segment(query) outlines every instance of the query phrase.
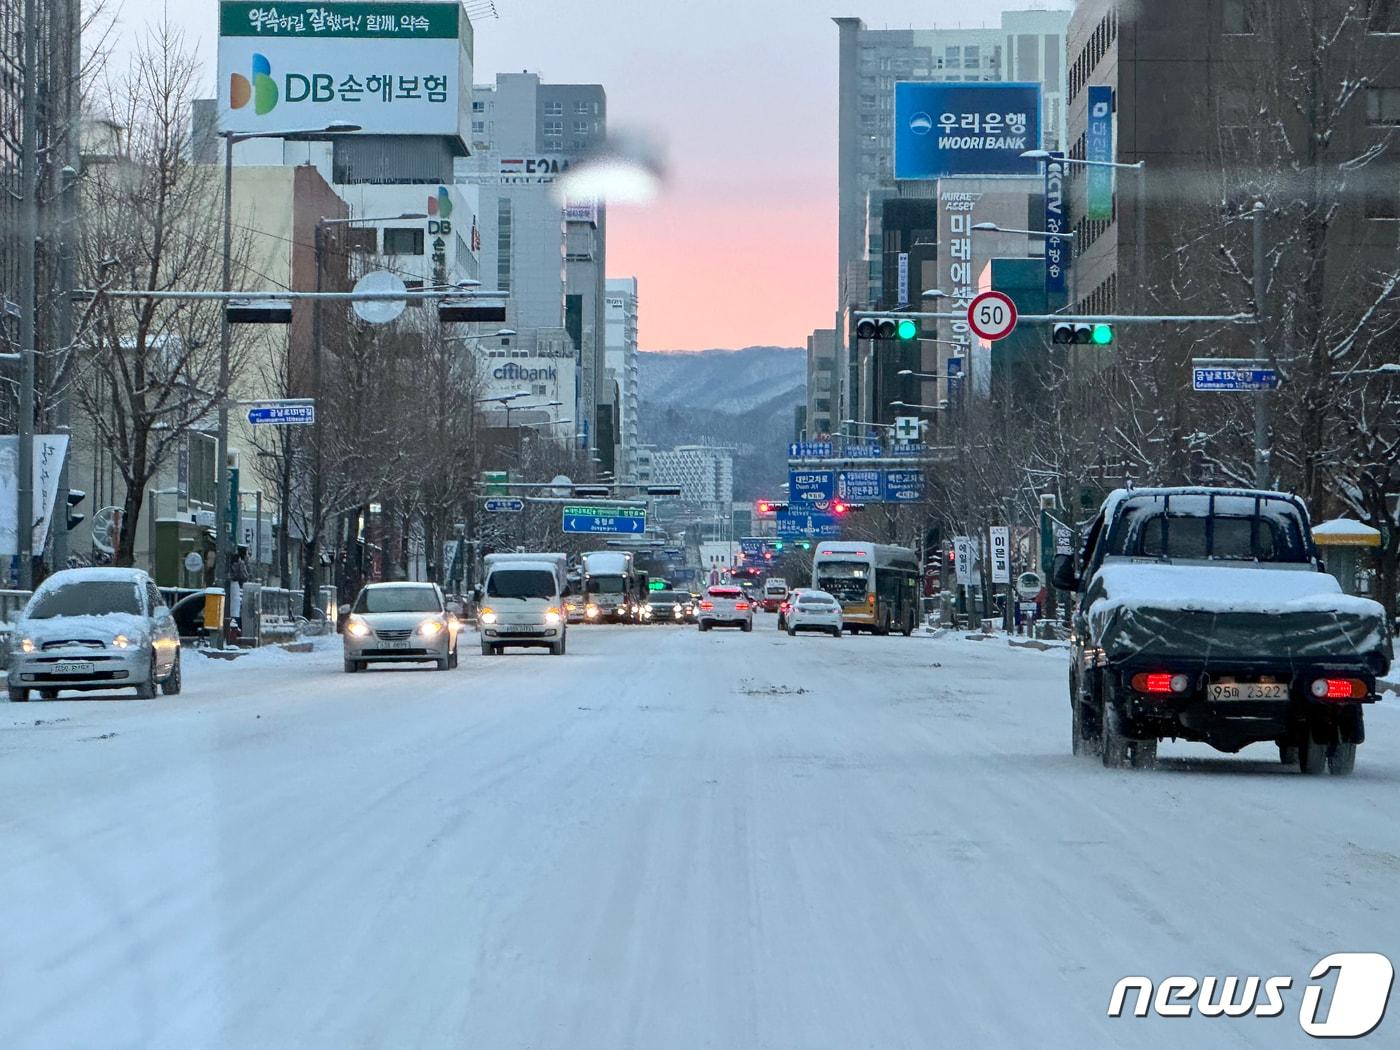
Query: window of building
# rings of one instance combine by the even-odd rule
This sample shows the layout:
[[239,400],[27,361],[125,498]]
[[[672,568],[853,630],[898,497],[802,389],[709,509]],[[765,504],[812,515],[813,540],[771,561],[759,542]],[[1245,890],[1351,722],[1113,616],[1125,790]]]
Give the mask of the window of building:
[[945,68],[950,69],[961,69],[961,48],[954,46],[950,46],[945,49],[944,64]]
[[1400,125],[1400,87],[1371,87],[1366,89],[1367,121],[1373,125],[1393,126]]
[[575,139],[571,141],[573,150],[587,150],[589,147],[589,141],[582,139]]
[[424,230],[420,227],[386,227],[383,232],[383,250],[385,255],[424,255]]
[[372,227],[347,227],[342,232],[343,242],[348,252],[362,254],[376,254],[378,250],[378,228]]
[[590,122],[585,120],[576,120],[573,125],[573,130],[575,135],[587,135],[591,129]]
[[484,101],[474,100],[472,103],[472,111],[475,113],[484,112],[485,108],[485,104]]
[[472,133],[476,135],[484,134],[485,130],[485,121],[472,120]]
[[544,108],[544,112],[546,116],[563,116],[563,102],[557,101],[546,101]]
[[558,136],[563,134],[563,121],[546,121],[544,125],[544,134],[547,136]]
[[970,69],[975,69],[980,68],[980,46],[968,46],[963,49],[963,60],[965,68]]
[[1368,32],[1375,33],[1400,33],[1400,0],[1368,0]]
[[595,104],[585,101],[575,101],[574,112],[577,115],[589,115],[595,112]]
[[512,201],[507,197],[498,198],[497,237],[497,279],[496,288],[503,291],[509,291],[511,287],[512,207]]
[[1255,33],[1255,21],[1253,7],[1254,0],[1223,0],[1223,32],[1227,34],[1237,34],[1248,35]]

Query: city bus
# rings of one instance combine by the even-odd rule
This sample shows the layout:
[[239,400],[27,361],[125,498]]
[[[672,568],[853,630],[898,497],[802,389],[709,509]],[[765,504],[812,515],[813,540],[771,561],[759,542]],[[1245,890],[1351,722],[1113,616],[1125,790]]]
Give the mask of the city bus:
[[912,550],[904,547],[847,541],[826,541],[817,543],[813,556],[813,586],[834,595],[842,606],[844,627],[849,631],[867,630],[883,635],[898,630],[908,637],[918,623],[921,575],[918,559]]

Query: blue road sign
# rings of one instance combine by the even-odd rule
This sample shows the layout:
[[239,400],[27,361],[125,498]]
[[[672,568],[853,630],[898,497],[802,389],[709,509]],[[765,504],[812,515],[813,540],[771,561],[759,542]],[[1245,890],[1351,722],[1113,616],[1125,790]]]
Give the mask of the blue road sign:
[[644,507],[616,507],[581,505],[565,505],[561,513],[561,526],[564,533],[574,533],[643,534],[646,530],[646,515]]
[[794,509],[777,515],[776,521],[777,537],[785,540],[790,539],[839,538],[841,533],[840,526],[831,514],[815,513],[799,509]]
[[823,442],[797,442],[789,444],[789,458],[830,458],[833,453],[833,447],[830,441]]
[[882,472],[878,470],[845,470],[838,474],[838,492],[841,499],[854,502],[879,501],[882,497]]
[[747,555],[762,555],[764,548],[764,540],[759,537],[741,537],[740,544],[742,552]]
[[884,474],[884,484],[883,499],[888,502],[915,502],[922,498],[924,486],[922,472],[917,470],[886,470]]
[[1279,382],[1277,371],[1272,368],[1259,368],[1249,359],[1195,359],[1192,368],[1193,391],[1271,391],[1277,389]]
[[523,511],[525,504],[522,498],[490,498],[485,501],[484,508],[487,512],[508,512],[517,513]]
[[271,403],[248,407],[246,419],[250,425],[310,425],[315,423],[315,407],[311,404],[284,404]]
[[842,455],[848,458],[879,458],[884,452],[878,443],[867,443],[852,443],[845,445],[842,451]]
[[789,496],[790,502],[801,505],[809,505],[820,502],[828,502],[835,497],[835,473],[831,471],[790,471]]

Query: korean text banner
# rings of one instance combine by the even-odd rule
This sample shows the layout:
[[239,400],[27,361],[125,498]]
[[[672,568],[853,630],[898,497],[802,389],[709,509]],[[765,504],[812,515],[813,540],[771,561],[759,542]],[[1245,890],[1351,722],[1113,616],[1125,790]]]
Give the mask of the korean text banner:
[[239,133],[319,130],[337,122],[357,125],[366,134],[460,135],[462,101],[471,91],[470,29],[458,3],[339,2],[290,5],[227,0],[221,4],[218,59],[219,129]]
[[958,83],[896,82],[895,87],[895,179],[923,180],[952,175],[985,174],[1038,174],[1038,161],[1021,158],[1020,153],[1040,148],[1041,85],[1034,83]]
[[1093,220],[1111,220],[1114,214],[1113,201],[1115,182],[1115,170],[1108,166],[1114,159],[1113,122],[1113,89],[1108,86],[1089,86],[1088,91],[1088,116],[1086,134],[1086,159],[1091,162],[1086,173],[1086,218]]

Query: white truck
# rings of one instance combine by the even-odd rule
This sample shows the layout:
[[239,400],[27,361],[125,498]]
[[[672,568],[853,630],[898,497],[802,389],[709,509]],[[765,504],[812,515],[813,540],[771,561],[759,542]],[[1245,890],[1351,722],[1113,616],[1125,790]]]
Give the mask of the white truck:
[[547,647],[552,655],[563,655],[566,651],[567,624],[563,600],[567,585],[567,555],[560,553],[524,552],[487,555],[484,561],[485,582],[476,595],[479,604],[478,619],[483,655],[499,655],[506,646],[529,647]]
[[629,552],[617,551],[596,551],[583,555],[584,585],[586,603],[585,614],[588,622],[630,622],[634,616],[634,606],[639,604],[637,576],[633,555]]

